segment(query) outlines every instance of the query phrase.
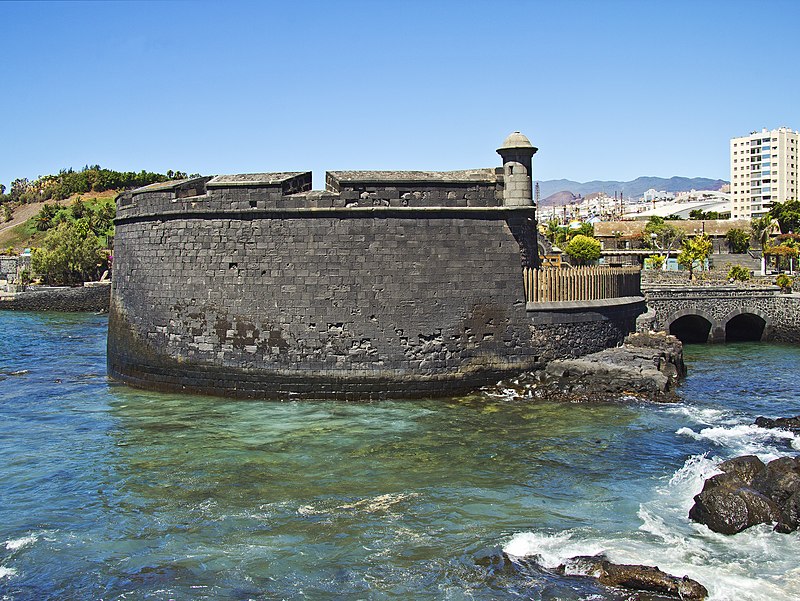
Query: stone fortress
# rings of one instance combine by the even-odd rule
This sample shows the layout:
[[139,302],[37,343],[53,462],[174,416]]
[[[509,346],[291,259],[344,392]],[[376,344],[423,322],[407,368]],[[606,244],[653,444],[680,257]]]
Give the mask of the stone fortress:
[[123,193],[118,198],[108,345],[109,374],[134,386],[252,398],[397,398],[453,395],[495,382],[501,378],[538,368],[550,359],[578,356],[618,344],[635,326],[635,317],[645,309],[641,296],[580,303],[529,303],[526,298],[522,271],[538,267],[536,216],[532,196],[532,158],[537,150],[524,135],[514,131],[498,149],[503,167],[449,172],[403,171],[328,171],[325,191],[311,190],[311,172],[226,175],[167,182]]

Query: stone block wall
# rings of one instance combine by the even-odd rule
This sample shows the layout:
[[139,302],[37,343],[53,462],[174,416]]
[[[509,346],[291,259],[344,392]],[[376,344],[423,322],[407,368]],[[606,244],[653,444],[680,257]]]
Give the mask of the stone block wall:
[[623,297],[623,298],[592,301],[542,303],[528,303],[533,335],[532,342],[534,346],[540,349],[542,364],[555,359],[576,358],[620,345],[627,334],[636,330],[636,318],[646,310],[644,297]]
[[525,311],[519,236],[531,228],[525,223],[532,211],[494,210],[445,214],[389,209],[379,214],[342,209],[323,215],[307,211],[280,214],[212,214],[120,220],[115,238],[115,280],[109,330],[109,365],[112,375],[135,384],[249,396],[287,396],[291,393],[351,397],[439,395],[467,390],[532,366],[538,351],[530,345],[531,334]]
[[479,170],[437,173],[423,172],[328,172],[326,176],[326,191],[340,195],[346,206],[449,207],[503,207],[503,182],[502,169],[483,169]]
[[357,399],[453,395],[538,367],[544,357],[574,356],[619,343],[629,331],[626,311],[609,310],[602,319],[571,323],[534,323],[526,308],[522,271],[538,261],[534,206],[503,206],[502,169],[461,172],[329,172],[327,191],[310,191],[310,173],[293,173],[222,176],[155,185],[119,196],[116,222],[114,280],[109,320],[108,365],[111,376],[141,387],[259,398],[328,397]]

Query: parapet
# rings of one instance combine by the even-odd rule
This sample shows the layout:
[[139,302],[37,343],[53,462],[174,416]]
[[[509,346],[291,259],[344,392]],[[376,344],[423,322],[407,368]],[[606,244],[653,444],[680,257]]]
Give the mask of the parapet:
[[531,157],[537,151],[523,134],[514,131],[505,141],[499,152],[503,155],[504,167],[446,171],[412,171],[382,170],[327,171],[324,190],[312,190],[312,175],[310,171],[223,175],[199,177],[155,184],[121,194],[118,198],[118,222],[137,218],[154,219],[200,213],[235,217],[242,212],[263,211],[302,212],[306,211],[352,209],[356,214],[367,210],[422,210],[443,211],[467,209],[471,212],[516,210],[529,211],[534,209],[531,191]]
[[142,217],[156,218],[160,215],[202,211],[223,213],[256,210],[296,210],[378,208],[460,209],[498,209],[503,207],[503,172],[502,167],[453,171],[330,171],[326,173],[326,190],[312,190],[311,172],[287,172],[207,176],[154,184],[118,195],[118,219]]
[[288,195],[311,190],[311,171],[307,172],[291,172],[221,175],[215,176],[208,181],[207,188],[280,188],[280,192],[284,195]]
[[326,173],[326,191],[341,195],[347,206],[389,206],[493,207],[502,206],[502,169],[487,168],[483,169],[438,172],[430,171],[330,171]]

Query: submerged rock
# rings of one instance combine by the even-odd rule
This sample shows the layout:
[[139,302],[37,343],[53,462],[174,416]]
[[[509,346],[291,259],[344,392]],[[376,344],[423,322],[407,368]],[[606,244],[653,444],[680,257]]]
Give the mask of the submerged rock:
[[689,519],[707,525],[713,531],[724,534],[735,534],[757,524],[775,524],[775,532],[787,533],[796,530],[800,521],[800,457],[783,457],[772,461],[765,465],[755,456],[743,456],[721,463],[720,468],[723,472],[706,480],[702,491],[694,497],[695,502],[689,513]]
[[580,573],[596,577],[600,583],[606,586],[619,587],[632,590],[649,592],[685,600],[702,600],[707,598],[709,592],[703,585],[687,576],[677,577],[664,572],[655,566],[616,564],[609,561],[604,556],[592,557],[579,556],[572,559],[557,568],[560,573]]
[[681,342],[673,336],[661,333],[638,333],[627,336],[621,347],[608,349],[578,358],[551,361],[538,376],[540,390],[546,390],[550,395],[565,397],[571,400],[591,400],[630,395],[661,401],[670,401],[675,399],[674,387],[686,373]]

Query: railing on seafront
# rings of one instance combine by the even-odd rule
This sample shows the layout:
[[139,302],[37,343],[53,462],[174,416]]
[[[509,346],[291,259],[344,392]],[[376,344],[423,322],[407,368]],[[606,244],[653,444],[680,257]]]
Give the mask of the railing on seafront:
[[528,302],[547,302],[597,300],[641,295],[641,270],[637,267],[580,267],[572,269],[552,268],[544,268],[540,269],[524,268],[525,295]]

